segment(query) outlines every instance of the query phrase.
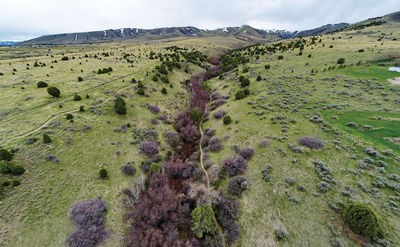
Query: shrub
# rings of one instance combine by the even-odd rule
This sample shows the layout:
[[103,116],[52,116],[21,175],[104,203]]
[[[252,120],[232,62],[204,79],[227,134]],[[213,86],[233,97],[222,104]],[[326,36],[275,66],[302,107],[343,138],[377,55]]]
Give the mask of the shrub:
[[208,147],[211,152],[218,152],[222,150],[223,149],[223,145],[220,140],[220,139],[216,137],[212,137],[209,142],[209,143]]
[[279,55],[278,58],[278,60],[282,60],[283,59],[283,55]]
[[224,117],[226,113],[224,110],[219,110],[215,112],[214,111],[213,117],[216,119],[220,119]]
[[70,59],[66,56],[64,56],[60,59],[63,61],[66,61]]
[[132,222],[127,229],[126,246],[180,246],[178,237],[178,231],[176,222],[187,219],[182,218],[183,211],[186,207],[182,204],[179,194],[173,189],[171,187],[167,177],[161,174],[154,174],[151,178],[149,184],[148,189],[140,194],[138,201],[132,209],[128,213],[124,219],[128,222]]
[[244,177],[240,176],[237,176],[230,179],[228,185],[228,189],[227,187],[228,193],[229,193],[235,196],[239,196],[247,189],[247,185],[248,185],[247,181]]
[[307,147],[311,149],[322,149],[324,146],[324,141],[313,137],[303,137],[299,139],[299,144]]
[[150,111],[151,111],[156,114],[160,112],[160,108],[156,105],[149,105],[148,107]]
[[126,109],[126,105],[125,101],[122,97],[118,96],[115,100],[114,107],[114,109],[117,114],[124,115],[127,113]]
[[16,187],[14,186],[18,186],[22,183],[18,180],[13,180],[12,182],[12,186]]
[[212,235],[216,232],[216,227],[213,220],[214,216],[214,212],[211,206],[197,206],[191,213],[191,228],[192,230],[195,234],[197,238],[202,238],[204,234],[208,234]]
[[44,88],[48,87],[48,84],[47,83],[43,81],[39,81],[37,84],[37,87],[40,88]]
[[73,119],[73,115],[71,113],[67,113],[69,114],[66,114],[66,120],[72,120]]
[[137,93],[139,95],[145,95],[145,93],[143,88],[138,88]]
[[345,62],[345,58],[339,58],[337,62],[337,64],[343,65]]
[[239,155],[241,155],[244,159],[249,160],[254,154],[254,149],[250,148],[244,148],[239,150]]
[[242,99],[246,97],[246,95],[244,91],[245,90],[238,90],[235,94],[235,99],[238,100]]
[[242,88],[246,87],[250,85],[250,80],[247,78],[245,78],[241,80],[241,84],[240,84]]
[[257,81],[261,81],[262,79],[261,75],[258,75],[256,79]]
[[268,147],[270,143],[271,142],[267,139],[263,139],[265,140],[261,140],[259,143],[259,147],[264,148]]
[[178,133],[170,131],[165,134],[166,140],[166,141],[171,147],[175,148],[181,145],[182,143],[182,141]]
[[180,159],[171,159],[166,162],[164,166],[165,168],[165,173],[172,177],[173,178],[180,179],[184,179],[188,178],[192,175],[193,169],[194,168],[191,164],[187,164]]
[[284,229],[280,228],[280,229],[275,230],[275,236],[276,236],[278,240],[282,240],[288,237],[289,233]]
[[85,110],[83,105],[81,105],[79,109],[79,112],[84,112]]
[[368,237],[373,237],[378,235],[381,231],[379,222],[377,217],[373,210],[366,205],[361,203],[351,203],[345,207],[344,212],[344,220],[349,226],[352,231],[363,236]]
[[73,205],[70,214],[70,218],[73,222],[76,228],[74,232],[70,235],[66,241],[66,244],[71,247],[94,247],[98,246],[105,241],[105,240],[109,235],[109,231],[105,227],[105,216],[107,212],[107,206],[105,202],[101,199],[95,199],[91,200],[79,202]]
[[13,154],[8,151],[8,150],[1,148],[0,149],[0,161],[3,160],[7,161],[11,161],[13,157]]
[[270,69],[271,66],[268,64],[263,67],[266,69]]
[[19,165],[12,165],[11,168],[11,174],[14,175],[18,176],[23,174],[25,172],[25,168]]
[[3,160],[1,160],[0,163],[0,173],[4,174],[8,174],[12,172],[11,171],[12,164],[7,161]]
[[43,143],[47,144],[52,142],[51,138],[50,137],[47,133],[43,133]]
[[82,82],[83,80],[83,78],[79,76],[78,78],[78,82]]
[[74,96],[73,100],[76,101],[80,101],[82,99],[81,96],[77,95],[74,95]]
[[247,167],[246,160],[241,156],[239,156],[235,158],[230,157],[224,160],[223,163],[223,170],[231,177],[236,176],[240,174],[244,173]]
[[139,147],[140,151],[146,155],[146,156],[150,158],[154,156],[159,153],[158,148],[158,144],[156,142],[152,141],[144,141],[140,143]]
[[167,94],[167,89],[163,87],[161,91],[162,94]]
[[122,166],[121,165],[121,169],[120,167],[122,173],[127,176],[133,176],[135,175],[137,170],[136,169],[132,164],[127,164]]
[[47,90],[48,94],[52,96],[53,97],[59,98],[61,93],[59,89],[55,87],[48,87]]
[[99,178],[103,179],[107,179],[108,177],[108,173],[106,169],[104,168],[103,168],[99,170]]
[[226,116],[224,116],[223,121],[224,124],[227,125],[231,123],[232,121],[231,117],[228,115]]

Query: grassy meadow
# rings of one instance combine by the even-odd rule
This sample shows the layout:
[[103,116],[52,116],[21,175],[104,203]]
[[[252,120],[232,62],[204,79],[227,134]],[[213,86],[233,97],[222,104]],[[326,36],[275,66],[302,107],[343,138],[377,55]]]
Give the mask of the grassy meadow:
[[[400,77],[399,73],[386,71],[400,56],[400,30],[398,24],[391,24],[319,36],[314,40],[310,37],[302,38],[304,47],[301,53],[298,48],[260,55],[253,51],[280,43],[284,47],[294,40],[288,40],[248,47],[236,52],[249,58],[249,62],[210,80],[212,91],[228,97],[227,103],[210,112],[210,118],[203,127],[215,129],[224,146],[222,152],[209,154],[209,164],[221,167],[224,159],[235,154],[235,148],[250,147],[255,149],[255,155],[249,161],[245,177],[248,181],[248,188],[240,199],[240,237],[234,246],[331,246],[334,239],[346,246],[361,246],[362,239],[354,235],[344,223],[339,209],[349,201],[366,202],[381,218],[385,234],[382,240],[394,246],[400,245],[399,184],[400,146],[386,139],[399,137],[400,117],[399,105],[400,85],[392,85],[386,80]],[[122,246],[125,223],[121,220],[124,213],[122,190],[132,185],[142,174],[140,164],[144,157],[137,148],[135,133],[156,130],[161,144],[161,154],[164,158],[170,149],[164,139],[164,132],[174,127],[160,120],[153,121],[161,115],[172,121],[177,113],[187,105],[188,94],[184,82],[192,76],[202,71],[201,67],[185,61],[181,69],[175,69],[168,74],[170,84],[152,80],[155,66],[160,65],[159,59],[149,59],[150,52],[169,53],[164,47],[177,46],[197,50],[210,56],[244,46],[245,42],[230,38],[196,38],[170,40],[162,42],[125,42],[76,46],[0,48],[0,126],[0,143],[2,147],[17,150],[13,162],[20,164],[27,170],[20,178],[21,186],[7,187],[0,202],[0,246],[62,246],[74,227],[68,217],[69,210],[75,202],[100,197],[108,203],[107,226],[112,232],[104,246]],[[315,170],[314,161],[321,161],[331,170],[333,179],[326,193],[321,192],[318,186],[322,179]],[[325,141],[324,149],[319,150],[303,149],[298,143],[299,138],[312,136]],[[250,79],[249,95],[242,99],[235,99],[235,94],[240,88],[240,75]],[[127,116],[114,114],[114,97],[123,96],[127,104]],[[61,89],[61,98],[51,98],[44,88],[36,88],[39,80]],[[133,163],[137,171],[135,177],[123,176],[119,167],[129,162]],[[227,125],[220,119],[213,118],[213,113],[224,109],[232,119],[232,123]],[[365,165],[367,147],[372,147],[379,155],[372,157],[374,164]],[[131,83],[133,77],[145,85],[145,95],[137,95],[137,83]],[[264,181],[261,172],[267,165],[272,167],[270,181]],[[100,168],[107,168],[109,179],[103,181],[97,177]],[[275,231],[283,229],[289,233],[283,241],[276,238]],[[48,133],[54,142],[43,145],[42,133]],[[227,179],[213,186],[225,192]],[[150,111],[148,105],[158,105],[161,111],[157,114]],[[98,69],[113,67],[111,73],[97,74]],[[0,181],[16,179],[10,175],[0,175]],[[49,154],[58,158],[59,162],[45,161]],[[73,111],[73,121],[66,120],[65,114]],[[338,58],[346,58],[343,66],[337,64]],[[267,139],[269,144],[264,148],[258,144]],[[76,93],[82,97],[81,101],[72,100]],[[346,126],[350,122],[357,122],[357,127]],[[160,93],[163,86],[168,90],[167,94]],[[84,106],[85,112],[78,112],[79,106]],[[364,125],[371,125],[372,129],[363,129]],[[291,185],[287,179],[295,180]]]

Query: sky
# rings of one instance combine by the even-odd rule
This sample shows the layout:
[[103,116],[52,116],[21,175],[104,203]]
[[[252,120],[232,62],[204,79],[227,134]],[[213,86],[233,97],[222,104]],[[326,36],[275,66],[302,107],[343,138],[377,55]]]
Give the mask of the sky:
[[25,40],[48,34],[94,31],[99,30],[125,28],[150,28],[180,26],[193,26],[204,29],[212,29],[233,26],[240,26],[246,24],[262,29],[283,29],[291,31],[311,29],[326,24],[331,24],[343,22],[353,23],[373,17],[380,16],[400,10],[400,0],[270,0],[111,0],[0,0],[0,40]]

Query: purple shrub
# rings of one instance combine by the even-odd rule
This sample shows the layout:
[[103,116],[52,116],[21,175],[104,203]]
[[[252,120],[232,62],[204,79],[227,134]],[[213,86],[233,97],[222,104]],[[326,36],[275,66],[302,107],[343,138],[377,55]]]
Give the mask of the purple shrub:
[[270,141],[267,139],[263,139],[265,140],[261,140],[259,143],[259,145],[261,148],[265,148],[269,146],[270,145]]
[[157,119],[151,119],[151,121],[150,121],[152,125],[158,125],[159,123]]
[[128,164],[121,166],[121,168],[120,168],[122,173],[127,176],[132,176],[136,174],[136,169],[132,164],[128,163]]
[[233,243],[238,239],[240,232],[239,226],[236,221],[239,213],[239,201],[232,201],[223,196],[219,196],[217,200],[216,207],[216,214],[218,222],[225,231],[226,239],[229,244]]
[[211,137],[215,136],[216,132],[216,130],[208,128],[206,130],[205,128],[204,134],[209,137]]
[[156,114],[158,114],[160,112],[160,108],[156,105],[149,105],[148,107],[150,111]]
[[243,148],[239,150],[239,155],[243,157],[244,159],[249,160],[254,154],[254,149],[250,148]]
[[196,125],[192,124],[193,125],[188,125],[180,129],[180,130],[179,134],[184,143],[198,143],[199,139],[200,141],[201,136],[200,132]]
[[308,147],[308,148],[317,150],[318,149],[322,149],[324,146],[324,141],[316,138],[314,137],[303,137],[299,139],[299,144],[303,146]]
[[141,152],[145,154],[149,158],[154,156],[159,153],[158,148],[158,144],[156,142],[152,141],[143,141],[142,143],[141,141],[139,148]]
[[226,112],[227,111],[221,110],[217,110],[219,111],[214,112],[213,117],[216,119],[221,119],[225,116]]
[[185,163],[180,159],[173,159],[175,160],[171,160],[167,161],[164,165],[166,175],[167,174],[173,178],[182,179],[189,178],[192,174],[194,167],[190,162]]
[[218,152],[222,150],[223,148],[223,144],[222,144],[220,139],[216,137],[212,137],[209,142],[209,143],[208,147],[211,152]]
[[247,166],[246,161],[242,156],[239,156],[235,158],[230,157],[224,160],[223,163],[223,170],[231,177],[241,174],[246,170]]
[[105,203],[102,199],[95,199],[91,200],[79,202],[73,205],[70,214],[70,218],[76,226],[76,230],[70,235],[66,241],[66,244],[71,247],[94,247],[99,245],[105,241],[109,234],[109,231],[105,227],[105,215],[107,212],[107,207]]
[[171,147],[175,148],[181,145],[182,145],[182,141],[178,133],[170,131],[167,131],[165,135],[166,141]]
[[248,182],[247,184],[247,180],[243,177],[241,176],[235,176],[237,177],[232,177],[229,182],[228,185],[227,191],[232,195],[236,196],[240,196],[247,188]]

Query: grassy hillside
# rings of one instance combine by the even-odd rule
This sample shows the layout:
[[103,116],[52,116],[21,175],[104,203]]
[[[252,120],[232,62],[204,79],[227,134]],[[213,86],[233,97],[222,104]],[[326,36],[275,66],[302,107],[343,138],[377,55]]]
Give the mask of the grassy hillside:
[[[243,176],[247,181],[247,189],[240,198],[229,194],[230,199],[240,201],[240,237],[234,246],[358,246],[371,241],[353,233],[343,219],[343,208],[351,202],[363,202],[375,211],[382,223],[383,235],[373,240],[376,246],[387,244],[395,246],[400,244],[400,185],[398,131],[400,85],[391,84],[388,80],[400,77],[398,73],[386,70],[391,66],[399,66],[400,31],[398,22],[389,22],[384,24],[315,37],[300,38],[238,49],[249,43],[233,38],[172,39],[161,42],[128,42],[78,46],[27,48],[0,48],[0,84],[2,96],[0,100],[0,146],[15,151],[13,162],[24,167],[27,171],[21,176],[0,173],[1,183],[19,180],[22,184],[4,186],[0,204],[0,246],[64,246],[64,241],[74,229],[69,217],[69,211],[74,202],[101,197],[108,204],[107,225],[112,233],[103,246],[122,246],[126,224],[122,219],[126,211],[123,191],[139,180],[144,173],[141,169],[144,155],[139,152],[137,142],[157,133],[163,160],[171,149],[166,142],[164,132],[173,129],[172,123],[177,113],[186,107],[189,97],[185,81],[211,65],[206,61],[190,61],[182,56],[181,68],[173,68],[167,75],[169,82],[162,82],[163,75],[158,73],[156,67],[161,65],[160,56],[166,59],[171,52],[167,47],[176,46],[210,56],[226,54],[220,74],[206,83],[212,91],[226,97],[226,103],[214,109],[209,108],[209,119],[202,124],[202,129],[213,128],[224,147],[222,151],[208,153],[206,167],[211,178],[213,172],[223,170],[223,160],[234,155],[239,148],[251,147],[255,151]],[[312,137],[323,141],[323,148],[315,150],[301,145],[299,140],[304,137]],[[36,87],[39,80],[61,89],[61,98],[54,98],[47,94],[46,89]],[[114,113],[114,98],[122,96],[127,104],[127,114],[122,116]],[[214,190],[227,194],[228,176],[222,176],[211,182]],[[134,177],[124,176],[120,169],[121,165],[132,163],[137,171]],[[227,125],[213,114],[222,110],[231,117],[232,122]],[[107,169],[109,178],[105,180],[99,178],[99,170],[103,168]],[[52,139],[51,144],[43,144],[42,133],[47,133]],[[112,67],[112,72],[99,74],[97,70]],[[330,176],[322,175],[319,167],[329,170]],[[144,86],[144,95],[138,94],[140,81]],[[152,111],[150,106],[159,106],[160,113]],[[74,95],[80,95],[83,100],[73,101]],[[73,121],[65,119],[68,113],[72,113]],[[238,90],[244,90],[241,97],[236,97]],[[160,92],[165,87],[167,94]]]

